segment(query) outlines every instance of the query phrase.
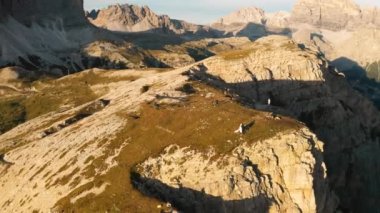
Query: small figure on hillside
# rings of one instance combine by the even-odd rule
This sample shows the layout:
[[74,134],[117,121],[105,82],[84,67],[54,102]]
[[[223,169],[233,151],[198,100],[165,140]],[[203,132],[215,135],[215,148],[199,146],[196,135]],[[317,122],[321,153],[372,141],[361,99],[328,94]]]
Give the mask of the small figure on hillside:
[[244,133],[244,124],[241,123],[238,129],[234,131],[236,132],[235,133],[245,134]]
[[272,105],[271,104],[271,100],[272,99],[268,98],[267,103],[268,106]]

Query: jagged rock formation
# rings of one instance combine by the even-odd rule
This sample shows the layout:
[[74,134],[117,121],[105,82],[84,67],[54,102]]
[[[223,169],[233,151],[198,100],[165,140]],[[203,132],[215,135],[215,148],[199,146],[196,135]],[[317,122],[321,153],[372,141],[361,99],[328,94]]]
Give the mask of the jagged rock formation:
[[[332,187],[338,191],[341,199],[342,205],[349,208],[366,209],[375,208],[374,203],[363,201],[379,197],[379,192],[371,192],[370,188],[377,188],[380,184],[374,173],[362,166],[364,159],[370,159],[379,154],[378,143],[380,136],[380,114],[373,104],[357,93],[350,87],[344,77],[330,67],[326,61],[316,52],[305,49],[284,37],[267,37],[258,41],[245,51],[238,51],[225,54],[216,58],[208,59],[200,66],[191,71],[196,78],[205,80],[212,84],[223,88],[227,87],[240,95],[243,100],[256,103],[257,108],[266,103],[268,98],[272,99],[273,105],[285,110],[306,123],[316,132],[319,138],[325,142],[325,155]],[[365,164],[370,164],[369,168],[379,168],[379,161],[369,161]],[[355,181],[362,180],[361,185],[356,185]],[[355,203],[362,203],[356,207]]]
[[169,33],[182,34],[189,33],[193,34],[208,29],[202,26],[188,23],[184,21],[170,19],[170,17],[166,15],[158,15],[153,12],[150,8],[146,6],[142,7],[135,5],[130,5],[126,4],[122,5],[117,4],[108,7],[108,8],[97,11],[97,13],[92,12],[88,17],[91,22],[95,25],[99,27],[114,31],[127,32],[158,32]]
[[[322,152],[323,145],[307,128],[284,134],[280,134],[273,138],[252,144],[243,144],[233,150],[231,154],[219,156],[212,152],[207,154],[188,148],[181,148],[177,146],[170,146],[158,157],[153,157],[138,165],[136,170],[140,177],[134,181],[138,188],[145,193],[158,196],[180,207],[187,212],[334,212],[337,202],[331,193],[325,179],[326,175],[324,166]],[[199,192],[205,196],[197,195],[195,191]]]

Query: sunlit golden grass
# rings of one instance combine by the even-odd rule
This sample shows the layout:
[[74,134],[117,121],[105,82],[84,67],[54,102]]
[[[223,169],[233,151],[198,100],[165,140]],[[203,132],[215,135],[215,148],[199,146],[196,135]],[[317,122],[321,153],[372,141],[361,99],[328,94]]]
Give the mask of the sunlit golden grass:
[[6,99],[0,99],[0,132],[8,131],[19,124],[42,115],[58,110],[64,106],[75,107],[97,99],[101,94],[95,94],[91,88],[91,86],[101,84],[105,85],[110,83],[122,81],[132,81],[137,79],[139,77],[126,75],[111,77],[108,76],[106,71],[102,72],[87,71],[85,72],[76,74],[59,79],[46,79],[39,81],[33,82],[32,86],[36,88],[38,92],[10,97]]

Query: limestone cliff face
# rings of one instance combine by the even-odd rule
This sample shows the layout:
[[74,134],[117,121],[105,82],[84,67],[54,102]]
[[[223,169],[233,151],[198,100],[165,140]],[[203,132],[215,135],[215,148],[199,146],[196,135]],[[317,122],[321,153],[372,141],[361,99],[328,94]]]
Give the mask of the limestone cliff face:
[[[361,167],[361,162],[357,159],[367,159],[378,155],[377,143],[380,139],[380,113],[371,103],[352,89],[342,75],[329,66],[326,60],[319,53],[306,49],[290,40],[284,37],[271,36],[259,40],[245,51],[233,52],[205,61],[202,66],[196,67],[191,71],[195,77],[220,87],[226,87],[240,95],[241,99],[247,102],[255,102],[255,107],[265,109],[264,105],[269,97],[274,105],[266,110],[276,111],[280,113],[289,113],[307,123],[317,134],[320,139],[326,142],[325,151],[326,162],[333,188],[339,190],[343,205],[352,207],[354,203],[362,199],[374,197],[370,193],[369,186],[377,188],[380,184],[373,173]],[[360,185],[349,186],[360,178],[374,181],[364,182]],[[379,168],[379,161],[367,161],[374,168]],[[367,203],[369,209],[372,204]]]
[[67,27],[82,25],[86,23],[86,20],[84,16],[83,4],[83,0],[59,0],[55,1],[43,0],[34,0],[30,1],[24,0],[17,1],[9,0],[5,0],[0,2],[0,8],[2,19],[8,16],[11,16],[18,21],[23,24],[29,26],[35,23],[43,24],[50,20],[55,20],[60,19]]
[[[207,155],[190,148],[181,148],[174,145],[167,148],[160,156],[150,158],[136,167],[140,177],[134,181],[140,190],[148,194],[159,196],[179,207],[186,212],[333,212],[338,202],[330,191],[326,179],[326,171],[323,161],[323,144],[307,128],[292,132],[282,133],[273,138],[251,144],[243,144],[233,150],[232,154],[218,156],[211,152]],[[209,196],[196,195],[196,191],[201,192]]]
[[332,0],[334,1],[326,0],[315,1],[313,0],[299,0],[295,5],[292,12],[292,17],[291,19],[293,23],[306,23],[318,27],[326,29],[338,31],[344,29],[352,29],[357,28],[358,25],[373,26],[380,27],[379,22],[379,14],[377,8],[369,8],[363,9],[352,0]]

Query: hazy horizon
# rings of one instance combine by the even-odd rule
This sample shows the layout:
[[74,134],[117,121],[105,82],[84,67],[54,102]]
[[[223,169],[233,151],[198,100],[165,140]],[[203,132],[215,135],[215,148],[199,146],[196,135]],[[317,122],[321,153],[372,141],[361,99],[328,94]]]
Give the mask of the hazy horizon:
[[[153,0],[84,0],[85,8],[87,10],[106,8],[108,5],[117,4],[136,4],[141,6],[146,5],[158,14],[165,14],[170,16],[171,18],[178,19],[200,24],[205,24],[213,22],[219,18],[244,7],[257,7],[263,9],[267,12],[286,11],[291,11],[292,8],[296,0],[268,0],[264,1],[260,0],[237,0],[233,1],[227,0],[219,0],[216,4],[215,0],[194,0],[190,1],[178,0],[174,1],[170,0],[159,0],[161,1]],[[380,6],[380,1],[376,2],[372,0],[356,0],[355,2],[364,6]]]

